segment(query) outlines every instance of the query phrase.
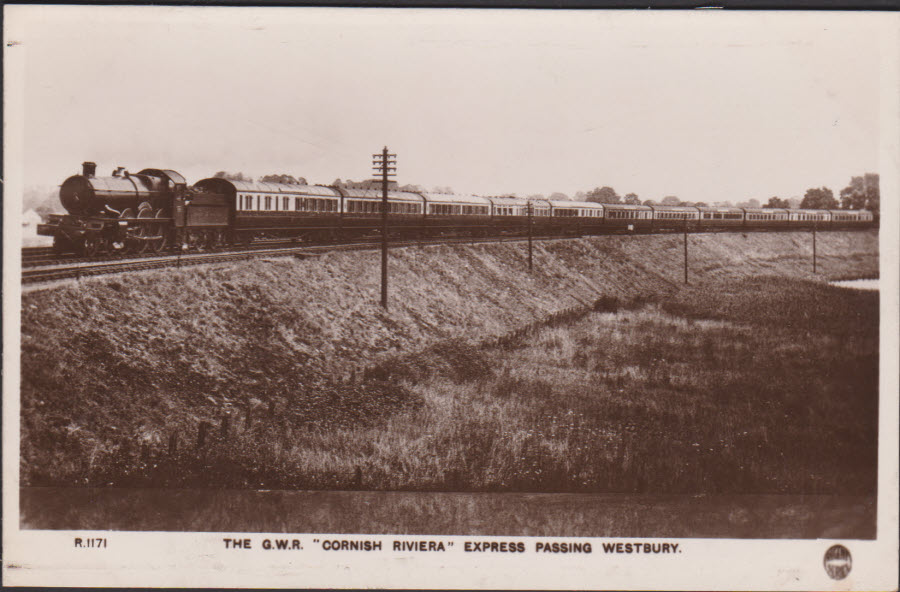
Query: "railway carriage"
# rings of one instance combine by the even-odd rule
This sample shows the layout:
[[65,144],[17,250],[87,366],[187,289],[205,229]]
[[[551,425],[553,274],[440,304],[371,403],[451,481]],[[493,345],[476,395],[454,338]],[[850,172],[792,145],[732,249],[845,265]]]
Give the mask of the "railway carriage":
[[604,204],[592,202],[558,201],[551,201],[551,231],[560,234],[597,234],[602,233],[604,226]]
[[700,221],[700,210],[692,206],[672,206],[652,205],[653,218],[652,227],[655,230],[683,230],[686,228],[690,231],[698,229]]
[[831,213],[827,210],[789,210],[789,218],[791,222],[790,226],[793,228],[802,228],[806,229],[817,228],[826,228],[831,226]]
[[831,217],[830,228],[853,228],[872,224],[874,220],[874,216],[871,212],[864,210],[830,210]]
[[[528,200],[519,198],[502,196],[500,197],[489,197],[485,198],[491,203],[491,214],[492,226],[495,231],[506,234],[519,234],[528,227]],[[532,210],[532,217],[536,218],[536,211]],[[549,215],[549,204],[547,204],[547,215]]]
[[744,226],[744,217],[745,213],[743,209],[735,207],[707,206],[698,207],[700,214],[700,228],[715,229],[740,228]]
[[[343,196],[343,208],[337,213],[332,215],[336,224],[344,234],[363,235],[379,231],[382,225],[383,195],[381,190],[371,189],[337,187],[333,189]],[[425,202],[423,196],[417,193],[392,190],[388,192],[388,211],[390,232],[394,234],[404,234],[420,232],[424,224]]]
[[424,199],[426,207],[424,223],[429,232],[437,233],[454,232],[466,232],[475,234],[486,235],[491,229],[491,202],[487,199],[479,196],[444,193],[422,192],[418,194]]
[[227,212],[217,221],[219,228],[213,230],[212,225],[203,230],[186,231],[186,244],[192,244],[197,233],[201,235],[200,240],[208,246],[220,244],[218,240],[210,244],[209,234],[214,232],[217,239],[220,231],[225,234],[224,241],[246,242],[255,238],[267,238],[288,237],[314,239],[332,236],[337,229],[342,195],[332,188],[316,185],[287,184],[232,180],[221,178],[207,178],[196,183],[194,188],[200,192],[222,195],[227,205]]
[[784,229],[791,227],[790,210],[782,209],[754,208],[743,208],[745,213],[744,218],[744,227],[748,229],[759,228]]
[[647,232],[651,231],[653,227],[653,210],[649,206],[625,204],[604,204],[604,229],[612,231]]

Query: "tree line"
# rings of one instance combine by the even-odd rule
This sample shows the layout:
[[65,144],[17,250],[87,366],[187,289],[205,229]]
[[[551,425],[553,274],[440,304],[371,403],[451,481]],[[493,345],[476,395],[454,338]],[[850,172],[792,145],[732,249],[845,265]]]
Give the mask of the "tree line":
[[[712,203],[713,206],[755,208],[808,209],[845,209],[850,210],[867,209],[877,214],[880,209],[880,198],[879,175],[875,173],[865,173],[864,175],[852,177],[849,184],[840,191],[840,201],[835,197],[831,189],[823,186],[808,189],[803,198],[792,197],[787,199],[774,196],[763,204],[757,198],[739,202],[721,201]],[[658,201],[651,199],[641,201],[636,193],[628,193],[622,198],[611,186],[596,187],[588,192],[580,191],[575,193],[574,200],[601,203],[614,203],[673,206],[696,206],[703,207],[711,204],[700,201],[695,202],[684,200],[676,196],[668,195]],[[567,195],[560,193],[552,193],[549,200],[570,200]],[[528,197],[532,199],[548,199],[537,193]]]

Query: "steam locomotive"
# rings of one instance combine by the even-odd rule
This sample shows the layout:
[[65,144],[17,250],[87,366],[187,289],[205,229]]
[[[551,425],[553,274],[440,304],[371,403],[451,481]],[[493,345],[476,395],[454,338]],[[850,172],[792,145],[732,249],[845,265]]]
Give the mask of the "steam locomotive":
[[[60,187],[60,202],[68,214],[50,216],[47,224],[38,225],[39,234],[53,237],[56,251],[85,254],[161,252],[173,246],[190,250],[204,250],[266,238],[284,238],[315,241],[346,239],[380,232],[383,205],[381,190],[317,185],[273,183],[206,178],[189,187],[181,174],[169,169],[145,169],[133,174],[119,167],[108,177],[96,177],[96,164],[85,161],[81,174],[67,178]],[[445,193],[390,190],[388,194],[388,227],[390,236],[431,236],[458,233],[474,236],[521,234],[529,229],[540,235],[583,235],[631,232],[772,229],[833,229],[875,226],[873,213],[863,210],[794,210],[765,208],[653,206],[475,196]]]

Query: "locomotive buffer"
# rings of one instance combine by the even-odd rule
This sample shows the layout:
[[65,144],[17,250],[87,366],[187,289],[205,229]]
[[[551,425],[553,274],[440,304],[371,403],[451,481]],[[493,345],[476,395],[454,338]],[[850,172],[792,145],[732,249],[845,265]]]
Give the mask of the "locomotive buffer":
[[396,176],[396,154],[390,154],[386,145],[380,154],[373,154],[373,170],[381,180],[382,186],[382,224],[381,235],[382,239],[381,260],[381,307],[388,309],[388,278],[387,274],[388,252],[388,178]]

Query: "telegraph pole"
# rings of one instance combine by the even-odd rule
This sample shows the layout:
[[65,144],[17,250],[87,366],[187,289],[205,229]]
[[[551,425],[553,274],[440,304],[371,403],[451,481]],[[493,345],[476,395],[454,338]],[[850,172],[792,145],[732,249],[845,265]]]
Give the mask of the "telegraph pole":
[[382,184],[382,224],[381,235],[382,239],[381,260],[381,307],[388,309],[388,276],[387,272],[388,254],[388,178],[396,175],[396,166],[396,154],[389,154],[386,145],[380,154],[373,154],[373,170],[380,176]]
[[818,214],[813,214],[814,218],[813,233],[813,273],[816,274],[817,272],[817,257],[816,240],[816,236],[817,222]]
[[532,202],[528,201],[527,211],[528,215],[528,268],[530,273],[533,269],[532,260],[533,262],[532,251],[533,229],[533,213]]
[[684,225],[684,283],[688,285],[688,221],[687,212],[684,215],[685,224]]

